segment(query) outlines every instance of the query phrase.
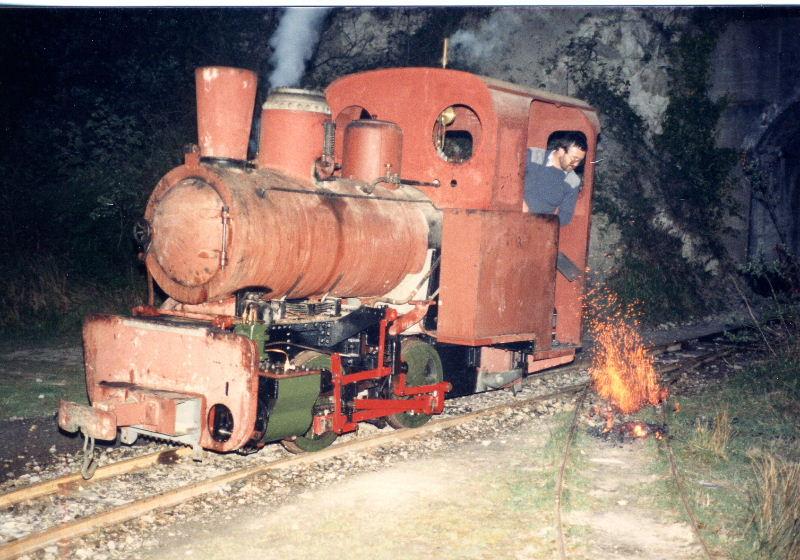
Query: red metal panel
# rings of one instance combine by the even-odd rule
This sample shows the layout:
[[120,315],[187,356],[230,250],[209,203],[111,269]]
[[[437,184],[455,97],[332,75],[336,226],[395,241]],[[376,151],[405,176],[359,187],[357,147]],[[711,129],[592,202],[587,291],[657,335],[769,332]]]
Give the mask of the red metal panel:
[[[431,68],[393,68],[355,74],[338,79],[326,89],[326,95],[337,123],[337,159],[342,159],[341,142],[345,124],[365,111],[372,117],[395,122],[401,127],[404,135],[403,174],[407,178],[426,181],[440,180],[441,188],[420,187],[440,208],[461,208],[518,210],[522,204],[522,182],[526,146],[535,144],[526,143],[531,100],[539,100],[554,107],[570,108],[574,112],[591,112],[591,108],[582,101],[455,70]],[[437,153],[433,140],[435,123],[442,111],[449,107],[467,107],[477,115],[480,128],[473,156],[463,163],[447,162]]]
[[[200,444],[205,448],[220,451],[227,451],[241,447],[251,435],[255,423],[258,382],[257,350],[254,342],[244,337],[215,331],[209,327],[162,320],[146,320],[96,314],[87,320],[83,328],[87,385],[91,402],[117,398],[125,404],[127,391],[114,391],[112,387],[101,386],[102,382],[117,382],[141,388],[201,396],[203,400],[202,415],[203,433]],[[234,420],[234,428],[230,439],[224,442],[215,441],[205,427],[207,411],[216,403],[222,403],[231,410]],[[147,424],[147,416],[142,416],[142,423]]]
[[256,94],[257,78],[254,72],[238,68],[216,66],[199,68],[195,71],[197,103],[198,137],[201,155],[205,157],[226,158],[240,160],[247,160],[247,150]]
[[[559,248],[582,272],[586,268],[587,262],[591,214],[591,202],[593,189],[594,161],[596,157],[596,141],[599,130],[599,124],[596,113],[573,107],[563,107],[535,100],[531,106],[530,125],[528,136],[528,142],[530,146],[545,148],[550,135],[557,131],[579,131],[584,133],[588,142],[588,151],[586,156],[582,188],[571,223],[559,229]],[[581,274],[575,281],[569,282],[560,272],[556,278],[556,289],[555,296],[558,319],[556,332],[558,341],[563,343],[580,344],[582,336],[582,296],[585,284],[585,275]]]
[[[568,363],[573,362],[575,355],[575,349],[566,349],[561,351],[561,355],[555,355],[552,357],[539,357],[535,355],[528,357],[527,368],[528,374],[533,373]],[[558,350],[552,353],[557,354]]]
[[487,347],[482,349],[481,348],[479,371],[484,372],[505,372],[514,369],[513,358],[514,352],[498,348]]
[[[339,116],[343,110],[351,117],[365,108],[371,117],[397,123],[403,131],[403,147],[402,168],[404,178],[429,182],[438,179],[443,186],[439,189],[422,187],[423,191],[440,207],[456,207],[489,208],[492,195],[492,187],[496,164],[498,124],[492,94],[480,77],[461,71],[430,68],[394,68],[355,74],[337,80],[326,89],[326,96],[338,125],[347,121]],[[437,152],[434,142],[434,128],[441,111],[455,105],[464,105],[477,114],[481,127],[479,145],[471,159],[462,163],[447,162]],[[344,130],[337,126],[337,146],[341,146]],[[341,160],[342,154],[339,150],[336,157]],[[360,110],[347,109],[354,107]]]
[[446,210],[443,217],[443,241],[437,335],[438,341],[469,345],[477,345],[529,340],[535,340],[538,347],[550,348],[557,225],[555,217],[513,212]]
[[[265,170],[247,172],[198,164],[187,164],[172,171],[163,178],[151,196],[144,216],[153,227],[152,241],[146,259],[148,269],[161,288],[178,302],[195,304],[222,298],[241,288],[257,286],[269,289],[271,297],[305,297],[327,294],[344,297],[380,296],[388,292],[408,274],[418,272],[424,264],[428,246],[428,226],[419,193],[411,189],[390,190],[379,187],[368,197],[352,183],[341,181],[320,190]],[[218,198],[219,210],[213,210]]]

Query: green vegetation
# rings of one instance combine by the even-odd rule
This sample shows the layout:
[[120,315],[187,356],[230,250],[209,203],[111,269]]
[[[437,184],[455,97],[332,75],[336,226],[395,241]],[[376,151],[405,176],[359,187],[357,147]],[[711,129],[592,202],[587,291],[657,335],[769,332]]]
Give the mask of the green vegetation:
[[[574,519],[641,517],[643,530],[681,523],[677,531],[688,530],[688,522],[679,491],[683,491],[699,523],[700,532],[715,556],[734,559],[780,560],[800,557],[800,445],[800,305],[784,306],[784,316],[773,326],[760,328],[771,338],[768,346],[758,334],[749,341],[761,345],[763,352],[749,363],[731,364],[727,374],[715,376],[695,392],[672,399],[669,406],[680,405],[668,413],[669,442],[677,461],[681,484],[676,488],[665,444],[652,438],[632,444],[635,449],[613,451],[614,443],[597,441],[582,434],[572,447],[563,512]],[[570,419],[563,415],[557,424],[565,428],[554,433],[540,455],[548,460],[550,473],[557,473]],[[593,542],[593,535],[600,539],[607,526],[580,523],[568,530],[573,547]],[[552,501],[555,490],[549,479],[526,495],[541,510],[537,517],[549,519],[548,501]],[[662,413],[650,407],[636,416],[644,422],[663,423]],[[575,537],[582,528],[591,530],[589,536]],[[622,457],[626,462],[624,469],[614,466]],[[619,543],[633,542],[627,537],[621,537]]]
[[[0,329],[44,333],[74,330],[87,311],[119,311],[121,303],[138,299],[145,281],[131,233],[134,222],[142,216],[147,198],[161,176],[182,162],[182,146],[196,140],[194,69],[206,65],[228,65],[254,69],[264,81],[271,70],[269,41],[283,10],[217,9],[175,10],[10,10],[0,20],[4,49],[0,57],[13,79],[4,84],[6,102],[0,106],[0,122],[14,132],[0,154],[0,265],[3,287],[0,291]],[[301,87],[323,87],[342,74],[380,67],[435,64],[441,54],[440,38],[455,31],[464,16],[480,17],[484,9],[396,8],[372,10],[379,21],[396,22],[386,52],[376,53],[369,42],[388,31],[383,24],[367,30],[358,24],[359,10],[333,10],[322,33],[332,51],[315,54]],[[262,104],[268,89],[260,84],[257,106]]]
[[[669,421],[671,440],[691,505],[701,524],[704,537],[713,549],[733,559],[777,559],[798,557],[800,542],[797,525],[800,514],[800,390],[800,338],[795,331],[782,330],[772,343],[775,353],[696,395],[680,398],[681,411],[670,415]],[[657,494],[676,510],[682,509],[671,480]],[[670,470],[664,454],[655,471],[662,475]]]
[[138,300],[145,289],[145,277],[131,233],[133,224],[142,215],[147,197],[162,175],[181,162],[183,145],[196,139],[194,68],[206,64],[229,64],[255,68],[269,60],[267,40],[281,12],[268,10],[256,18],[250,10],[202,10],[157,12],[150,10],[59,10],[43,11],[7,10],[0,22],[6,48],[2,57],[10,75],[21,77],[6,83],[8,103],[0,107],[0,120],[15,133],[0,154],[0,239],[0,273],[4,280],[0,296],[0,328],[9,333],[30,332],[49,335],[75,330],[87,312],[119,312]]
[[58,408],[59,401],[63,399],[88,404],[85,383],[85,378],[80,347],[72,340],[63,340],[59,346],[42,348],[31,346],[23,350],[17,349],[13,351],[6,349],[0,350],[0,421],[15,417],[34,417],[52,415]]
[[0,264],[0,276],[6,279],[4,289],[0,294],[0,326],[7,335],[12,335],[18,341],[22,338],[46,338],[47,342],[64,334],[77,333],[86,314],[98,312],[120,313],[128,311],[131,307],[145,303],[146,287],[144,272],[132,267],[122,270],[128,274],[115,274],[111,270],[96,278],[87,277],[85,271],[77,270],[73,264],[47,254],[39,256],[20,256],[16,259]]
[[[578,428],[573,436],[570,454],[565,472],[565,478],[567,482],[564,486],[562,494],[562,505],[564,510],[584,508],[589,504],[586,489],[591,486],[591,482],[582,474],[586,468],[586,459],[584,454],[579,451],[586,444],[587,435]],[[568,411],[555,415],[555,428],[551,430],[549,438],[543,450],[544,457],[549,457],[552,475],[545,488],[550,492],[548,497],[553,505],[558,474],[564,454],[564,447],[573,418],[573,411]]]
[[[708,93],[710,60],[719,31],[725,27],[716,14],[703,10],[692,11],[691,23],[672,44],[669,30],[661,28],[665,44],[670,44],[669,103],[662,120],[662,133],[653,136],[629,103],[629,84],[617,69],[610,68],[598,58],[598,40],[584,38],[573,41],[567,49],[571,56],[570,75],[577,85],[577,96],[586,99],[600,111],[603,129],[600,150],[618,154],[597,167],[596,175],[595,211],[605,214],[621,234],[620,257],[606,283],[626,302],[639,302],[644,314],[650,321],[671,320],[706,311],[714,301],[713,275],[709,273],[714,261],[725,257],[721,239],[725,231],[724,219],[736,211],[729,177],[736,161],[733,151],[715,148],[715,129],[725,102],[711,100]],[[690,255],[685,250],[685,236],[692,238]]]
[[654,149],[660,156],[659,180],[656,187],[672,218],[681,220],[682,225],[706,244],[705,248],[718,257],[723,255],[718,236],[724,232],[724,219],[737,210],[731,195],[730,173],[736,162],[734,150],[717,148],[714,143],[717,123],[724,107],[724,101],[712,101],[709,96],[709,81],[710,61],[721,26],[718,18],[709,16],[703,10],[695,15],[693,28],[683,35],[673,49],[670,57],[673,62],[672,81],[670,100],[663,119],[663,132],[654,138]]

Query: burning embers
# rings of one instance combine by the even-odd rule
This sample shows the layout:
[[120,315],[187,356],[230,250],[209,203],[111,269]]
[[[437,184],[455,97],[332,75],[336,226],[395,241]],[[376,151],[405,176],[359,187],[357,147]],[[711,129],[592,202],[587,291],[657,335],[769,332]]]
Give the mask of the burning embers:
[[[658,440],[665,438],[668,434],[666,425],[657,424],[638,421],[628,421],[619,423],[615,423],[614,415],[609,408],[599,412],[605,417],[605,424],[590,429],[590,433],[596,436],[606,439],[615,439],[621,442],[647,438],[651,436]],[[598,411],[594,408],[591,413],[596,414]]]
[[659,438],[664,436],[664,428],[642,422],[627,422],[615,427],[615,413],[630,414],[638,411],[648,404],[656,406],[668,398],[669,391],[660,385],[659,376],[655,369],[652,356],[646,348],[637,330],[638,324],[629,309],[622,311],[615,298],[604,302],[604,319],[596,319],[590,324],[595,340],[593,359],[589,372],[596,392],[608,403],[607,407],[596,407],[593,412],[606,419],[602,431],[605,435],[615,431],[622,439],[647,437],[652,434]]

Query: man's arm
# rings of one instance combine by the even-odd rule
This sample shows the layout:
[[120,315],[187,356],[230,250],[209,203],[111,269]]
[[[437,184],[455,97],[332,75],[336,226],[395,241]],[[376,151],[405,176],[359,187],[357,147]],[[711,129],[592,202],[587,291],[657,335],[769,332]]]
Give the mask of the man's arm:
[[580,186],[570,187],[559,209],[559,222],[561,226],[569,224],[572,220],[580,190]]

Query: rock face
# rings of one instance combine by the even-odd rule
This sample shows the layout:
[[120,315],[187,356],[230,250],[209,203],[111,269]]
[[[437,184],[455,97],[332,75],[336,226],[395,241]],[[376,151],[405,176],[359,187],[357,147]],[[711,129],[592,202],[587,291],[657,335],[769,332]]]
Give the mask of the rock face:
[[[566,95],[580,96],[579,85],[595,81],[608,85],[609,91],[624,99],[643,125],[646,142],[662,131],[662,121],[669,102],[669,49],[687,23],[687,11],[670,9],[648,10],[629,8],[606,9],[567,8],[563,9],[522,8],[499,10],[472,30],[459,32],[453,36],[455,62],[465,64],[480,73]],[[621,181],[623,167],[646,167],[632,155],[629,143],[636,141],[613,132],[615,125],[600,107],[604,131],[598,153],[598,189],[603,189],[603,181]],[[604,217],[596,213],[592,226],[589,265],[595,276],[602,278],[613,268],[620,253],[620,231]],[[694,240],[671,220],[667,225],[654,221],[655,227],[680,240],[684,254],[703,263],[709,260],[706,256],[696,254]],[[646,185],[650,180],[646,172],[639,174]]]
[[667,91],[668,85],[666,47],[671,39],[658,28],[680,26],[684,18],[676,10],[602,9],[568,8],[564,9],[520,8],[499,10],[473,30],[456,33],[453,37],[455,60],[473,67],[478,72],[521,84],[542,88],[561,94],[575,95],[575,83],[587,75],[610,78],[618,76],[618,82],[627,83],[628,101],[654,134],[661,131],[661,118],[668,102]]
[[800,136],[800,17],[785,17],[779,12],[773,17],[730,24],[720,36],[712,61],[712,96],[725,98],[728,105],[721,118],[718,139],[720,145],[742,151],[746,155],[745,180],[739,193],[747,222],[741,241],[743,251],[750,259],[760,255],[773,256],[776,244],[783,244],[795,255],[800,254],[800,163],[795,154]]
[[[687,30],[692,12],[683,8],[551,8],[531,7],[467,13],[460,21],[459,30],[451,35],[450,66],[561,94],[578,95],[578,85],[594,79],[611,86],[641,119],[647,143],[662,131],[663,118],[670,99],[670,50]],[[721,30],[710,65],[710,94],[713,99],[726,98],[728,105],[719,124],[718,145],[749,154],[738,174],[737,199],[743,215],[727,222],[732,231],[725,243],[734,259],[741,262],[762,253],[769,255],[779,241],[800,254],[800,199],[798,158],[787,157],[800,131],[800,21],[796,10],[748,10],[744,20],[737,20]],[[320,53],[329,60],[358,61],[361,67],[377,67],[399,63],[391,54],[394,37],[430,33],[429,13],[418,9],[399,9],[388,12],[369,10],[340,10],[320,43]],[[610,115],[602,115],[604,132],[598,155],[598,174],[613,167],[645,168],[646,162],[631,161],[630,138],[615,137]],[[589,264],[596,272],[610,269],[620,238],[619,231],[604,219],[594,219]],[[680,241],[682,256],[713,270],[709,256],[696,249],[703,244],[680,227],[680,216],[669,217],[656,199],[656,214],[651,224]],[[330,64],[317,67],[318,81],[326,83],[342,70]],[[620,174],[607,173],[605,181],[615,181]],[[751,187],[756,179],[761,190]]]
[[[749,20],[729,24],[721,33],[710,64],[710,94],[713,99],[725,98],[729,104],[719,123],[718,147],[732,148],[749,154],[743,168],[737,171],[740,185],[734,195],[743,211],[742,218],[732,217],[727,224],[733,231],[725,241],[730,254],[740,262],[760,255],[773,256],[775,243],[787,245],[794,254],[800,254],[800,159],[787,156],[800,134],[800,44],[800,17],[791,17],[791,12],[765,11],[749,13]],[[531,9],[502,9],[473,29],[454,36],[456,59],[469,64],[478,72],[568,95],[575,95],[575,82],[588,76],[623,85],[627,102],[643,121],[650,136],[661,133],[662,119],[669,101],[668,49],[686,29],[689,14],[685,9]],[[590,264],[594,270],[603,270],[618,238],[618,233],[599,220],[594,228]],[[681,240],[685,258],[706,261],[702,255],[695,255],[695,239],[681,232],[673,225],[662,229]],[[624,157],[625,144],[606,135],[602,149],[606,158]],[[763,192],[750,192],[754,172]]]

